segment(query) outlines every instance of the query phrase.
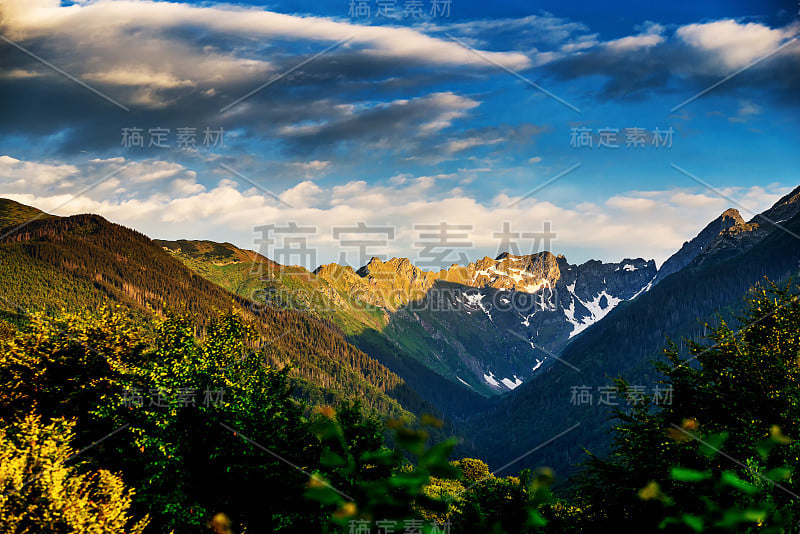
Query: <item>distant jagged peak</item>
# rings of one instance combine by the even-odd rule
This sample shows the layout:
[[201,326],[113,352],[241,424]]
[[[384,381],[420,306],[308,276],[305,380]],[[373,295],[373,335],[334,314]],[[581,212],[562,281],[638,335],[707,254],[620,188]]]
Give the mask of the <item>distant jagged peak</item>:
[[698,240],[703,241],[702,245],[705,246],[707,241],[729,228],[737,225],[746,224],[740,213],[736,208],[728,208],[717,217],[707,224],[690,243]]
[[733,220],[735,224],[744,224],[745,222],[740,213],[736,208],[728,208],[717,218],[720,220],[724,220],[729,218]]
[[323,264],[314,269],[313,274],[320,276],[329,276],[336,273],[346,273],[355,274],[354,270],[351,266],[347,265],[341,265],[337,263],[331,263],[327,264]]
[[374,256],[360,269],[371,268],[377,268],[386,267],[390,268],[399,267],[404,267],[413,264],[407,257],[392,257],[391,259],[385,260],[378,256]]
[[505,271],[513,270],[526,272],[539,275],[545,277],[551,271],[558,271],[559,258],[548,251],[541,252],[524,255],[517,255],[506,252],[500,254],[493,262],[495,265],[495,269]]
[[782,197],[768,209],[757,215],[747,222],[742,221],[737,224],[723,229],[716,238],[712,241],[698,260],[699,264],[716,255],[727,256],[736,253],[742,253],[751,248],[768,235],[782,228],[781,224],[797,216],[800,211],[800,185]]
[[548,262],[555,264],[558,259],[563,259],[563,256],[556,256],[548,251],[524,255],[516,255],[505,251],[494,258],[487,256],[464,265],[453,263],[449,266],[436,269],[426,270],[414,264],[408,257],[394,257],[388,260],[384,260],[379,257],[373,257],[362,267],[356,271],[361,277],[380,272],[393,272],[399,274],[405,273],[420,276],[438,275],[442,277],[451,276],[455,273],[468,272],[494,266],[501,268],[506,265],[515,268],[536,265]]
[[[381,265],[385,262],[381,258],[377,256],[374,256],[370,258],[370,259],[364,267],[365,267]],[[395,259],[397,258],[392,258]]]
[[[563,255],[555,255],[548,250],[530,254],[516,254],[506,251],[494,257],[486,256],[466,265],[452,264],[448,268],[426,271],[415,265],[407,258],[395,258],[384,260],[378,257],[371,258],[368,263],[354,273],[371,286],[402,288],[412,288],[425,291],[434,285],[437,281],[454,283],[471,287],[510,290],[534,293],[545,287],[553,288],[561,280],[565,270],[574,270],[572,277],[579,271],[584,273],[597,272],[619,273],[624,276],[633,271],[652,269],[655,275],[655,265],[653,260],[635,259],[626,259],[619,263],[607,263],[597,260],[591,260],[580,266],[569,265]],[[336,263],[316,270],[317,275],[331,278],[336,276]]]
[[522,255],[513,254],[507,251],[506,251],[499,254],[495,259],[499,261],[501,260],[508,259],[514,261],[537,260],[535,259],[545,258],[549,259],[550,257],[557,258],[550,251],[546,251],[538,252],[530,254],[520,254]]
[[409,278],[428,277],[434,273],[424,271],[412,263],[408,258],[402,257],[394,257],[385,261],[378,257],[372,257],[368,263],[355,272],[362,277],[391,274],[403,277]]

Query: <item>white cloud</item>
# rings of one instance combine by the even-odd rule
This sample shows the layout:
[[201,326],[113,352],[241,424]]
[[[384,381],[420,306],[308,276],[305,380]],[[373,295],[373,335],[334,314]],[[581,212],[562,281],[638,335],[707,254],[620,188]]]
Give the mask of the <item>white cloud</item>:
[[54,164],[24,161],[4,155],[0,157],[0,179],[7,183],[12,183],[21,186],[51,186],[66,182],[79,173],[79,169],[73,165],[65,164]]
[[[164,193],[151,193],[155,187],[157,191],[170,191],[175,194],[199,193],[205,188],[196,182],[196,173],[177,163],[157,160],[127,161],[124,157],[98,158],[90,160],[82,167],[58,162],[38,162],[24,161],[5,155],[0,157],[0,185],[4,194],[27,194],[31,191],[43,192],[58,189],[59,194],[58,198],[65,202],[70,198],[61,196],[64,190],[84,191],[81,199],[74,200],[87,205],[88,199],[105,197],[112,193],[118,195],[164,195]],[[50,208],[58,205],[49,203]]]
[[735,123],[748,123],[754,116],[759,115],[764,111],[761,106],[749,100],[744,100],[739,102],[739,107],[736,116],[728,117],[728,121]]
[[662,43],[666,40],[662,34],[665,28],[660,25],[651,23],[647,25],[645,31],[639,34],[625,37],[606,42],[605,46],[615,51],[622,52],[627,52],[639,50],[645,48],[651,48]]
[[[604,98],[624,99],[651,93],[653,89],[662,91],[674,89],[672,82],[703,88],[710,86],[709,78],[723,77],[754,63],[752,72],[747,77],[739,79],[739,85],[748,83],[790,99],[796,92],[796,79],[792,75],[800,61],[800,46],[781,47],[800,34],[800,22],[794,21],[782,27],[774,28],[759,22],[744,23],[733,19],[725,19],[709,22],[686,24],[670,30],[656,23],[648,22],[637,28],[637,33],[605,41],[581,36],[573,36],[548,62],[551,70],[563,79],[598,76],[607,80],[597,93]],[[737,84],[728,84],[721,90],[732,90]],[[768,61],[754,62],[767,57]],[[769,54],[779,51],[774,57]]]
[[[317,226],[316,236],[311,237],[308,245],[319,247],[319,261],[334,261],[339,253],[330,236],[332,226],[352,226],[360,221],[375,225],[394,225],[398,232],[387,253],[418,260],[420,238],[413,225],[446,223],[473,225],[469,237],[474,247],[466,252],[470,258],[497,254],[498,241],[494,234],[501,230],[502,221],[511,221],[514,232],[542,231],[543,221],[550,221],[557,236],[552,246],[554,253],[566,253],[569,261],[578,262],[596,256],[607,261],[640,256],[661,262],[728,207],[738,207],[746,219],[770,206],[789,190],[776,184],[760,187],[722,189],[722,193],[738,200],[748,210],[701,189],[633,191],[611,197],[600,203],[560,204],[531,198],[510,206],[519,198],[500,193],[490,198],[473,198],[461,191],[435,188],[437,180],[452,176],[400,177],[383,185],[371,185],[361,179],[326,188],[307,180],[283,191],[275,191],[290,208],[259,189],[227,179],[220,180],[216,185],[205,190],[186,169],[167,180],[171,194],[153,193],[147,188],[129,190],[122,196],[94,194],[90,190],[70,202],[70,193],[53,191],[48,186],[54,172],[73,176],[76,170],[57,162],[30,163],[27,167],[29,181],[25,188],[14,188],[14,178],[0,173],[3,196],[49,211],[68,201],[58,212],[60,216],[91,211],[155,237],[211,239],[230,242],[253,249],[253,227],[265,224],[285,225],[291,220],[302,226]],[[122,165],[101,160],[84,180],[92,183],[108,165]],[[0,166],[20,166],[19,160],[2,155]],[[122,176],[121,183],[126,190],[138,185]],[[520,241],[521,251],[533,243]],[[156,170],[162,162],[148,162]]]
[[740,103],[738,114],[743,116],[754,115],[762,113],[762,109],[759,105],[749,101],[744,101]]
[[327,169],[330,165],[331,161],[326,161],[312,160],[314,161],[302,162],[292,162],[288,164],[289,166],[301,169],[305,171],[321,171]]
[[720,207],[726,204],[726,201],[721,197],[712,193],[704,193],[692,194],[682,191],[672,193],[668,200],[672,204],[688,208],[699,208]]
[[773,29],[758,23],[749,23],[743,24],[731,19],[704,23],[689,24],[679,28],[676,32],[678,38],[698,50],[710,53],[727,70],[739,68],[773,51],[785,41],[797,33],[797,28],[793,26],[779,29]]
[[22,69],[16,68],[14,69],[0,71],[0,78],[11,79],[21,79],[36,78],[42,75],[38,72]]
[[502,138],[489,138],[473,136],[448,142],[446,146],[447,151],[451,153],[461,151],[479,146],[491,145],[500,143],[505,140]]
[[[92,83],[129,89],[125,97],[145,107],[160,107],[172,102],[163,92],[170,89],[201,88],[205,95],[213,95],[219,87],[245,81],[257,85],[277,73],[275,65],[262,59],[264,43],[270,46],[280,41],[313,42],[320,50],[338,41],[349,40],[337,52],[345,51],[381,61],[399,61],[436,66],[448,65],[485,69],[494,68],[486,60],[448,39],[432,37],[414,28],[362,25],[330,18],[281,14],[253,7],[244,8],[227,5],[203,6],[173,2],[98,0],[78,5],[62,6],[59,0],[5,0],[0,7],[0,28],[8,38],[24,43],[32,39],[46,37],[50,60],[71,73]],[[522,69],[531,65],[525,53],[483,51],[493,61],[513,69]],[[188,29],[215,34],[218,46],[200,46],[177,30]],[[16,69],[4,75],[20,77],[28,72]],[[40,65],[36,65],[37,72],[53,75]],[[236,45],[222,44],[236,40]]]
[[331,164],[331,161],[312,160],[307,162],[291,162],[286,164],[292,171],[298,173],[303,177],[309,180],[313,178],[324,174],[329,168]]
[[657,202],[650,198],[646,198],[625,196],[613,196],[606,201],[606,204],[610,207],[626,211],[639,212],[653,209],[658,207]]
[[306,180],[280,194],[280,200],[292,207],[297,208],[305,208],[310,207],[318,203],[323,192],[321,188],[311,181]]

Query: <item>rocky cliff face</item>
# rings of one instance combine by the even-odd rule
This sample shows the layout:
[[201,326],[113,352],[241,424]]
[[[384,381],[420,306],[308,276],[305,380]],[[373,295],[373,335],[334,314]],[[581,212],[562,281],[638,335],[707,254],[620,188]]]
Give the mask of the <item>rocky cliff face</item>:
[[547,251],[538,254],[517,256],[504,252],[495,259],[488,257],[470,263],[466,266],[453,265],[447,269],[436,272],[420,270],[406,258],[393,258],[385,262],[378,258],[372,258],[369,263],[358,270],[333,264],[323,265],[313,272],[318,277],[358,298],[393,311],[410,302],[421,299],[438,282],[447,282],[473,288],[521,292],[529,294],[549,293],[554,295],[560,289],[584,299],[590,299],[605,289],[623,300],[630,299],[654,277],[654,262],[637,259],[608,264],[593,260],[579,266],[569,264],[564,256],[556,256]]
[[656,275],[655,262],[641,259],[627,259],[617,263],[605,263],[595,260],[579,265],[570,264],[565,257],[543,252],[530,255],[502,254],[496,258],[484,257],[465,266],[454,265],[437,272],[421,270],[404,257],[385,261],[375,258],[357,271],[333,264],[323,266],[314,271],[321,284],[331,291],[345,292],[349,298],[383,308],[387,311],[388,324],[383,333],[394,342],[441,374],[485,393],[499,393],[515,388],[545,364],[573,337],[603,318],[617,305],[638,295]]
[[563,287],[564,291],[559,291],[559,302],[567,320],[573,327],[569,334],[570,339],[604,317],[620,302],[632,299],[647,289],[657,272],[654,260],[639,259],[626,259],[619,263],[603,263],[594,259],[579,266],[566,265],[563,269],[564,275],[558,288]]

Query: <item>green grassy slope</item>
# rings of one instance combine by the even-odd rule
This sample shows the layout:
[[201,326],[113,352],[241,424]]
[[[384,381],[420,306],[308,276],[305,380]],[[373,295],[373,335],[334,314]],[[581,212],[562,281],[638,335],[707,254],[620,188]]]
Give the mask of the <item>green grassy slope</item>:
[[46,218],[50,216],[40,210],[14,201],[9,199],[0,198],[0,229],[5,229],[0,235],[6,231],[8,231],[15,226],[20,225],[33,218]]

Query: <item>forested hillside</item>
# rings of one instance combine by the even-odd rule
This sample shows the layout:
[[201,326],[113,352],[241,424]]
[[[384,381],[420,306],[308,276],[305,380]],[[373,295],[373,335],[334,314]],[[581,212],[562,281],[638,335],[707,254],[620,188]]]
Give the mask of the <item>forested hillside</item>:
[[[246,320],[254,324],[263,338],[265,358],[272,364],[282,366],[293,360],[296,364],[293,374],[303,395],[315,403],[328,402],[347,397],[362,397],[365,405],[384,414],[401,414],[405,409],[418,413],[436,411],[428,405],[393,372],[347,342],[332,324],[298,311],[258,305],[247,299],[231,293],[191,271],[142,234],[109,222],[96,215],[82,215],[65,218],[49,217],[35,220],[0,239],[0,284],[4,289],[0,304],[6,316],[24,322],[27,312],[44,311],[51,313],[64,309],[69,311],[96,310],[105,305],[117,304],[142,319],[162,316],[170,310],[182,310],[198,316],[198,333],[202,336],[208,319],[217,311],[234,309]],[[19,208],[13,204],[14,212],[8,218],[16,217]]]

